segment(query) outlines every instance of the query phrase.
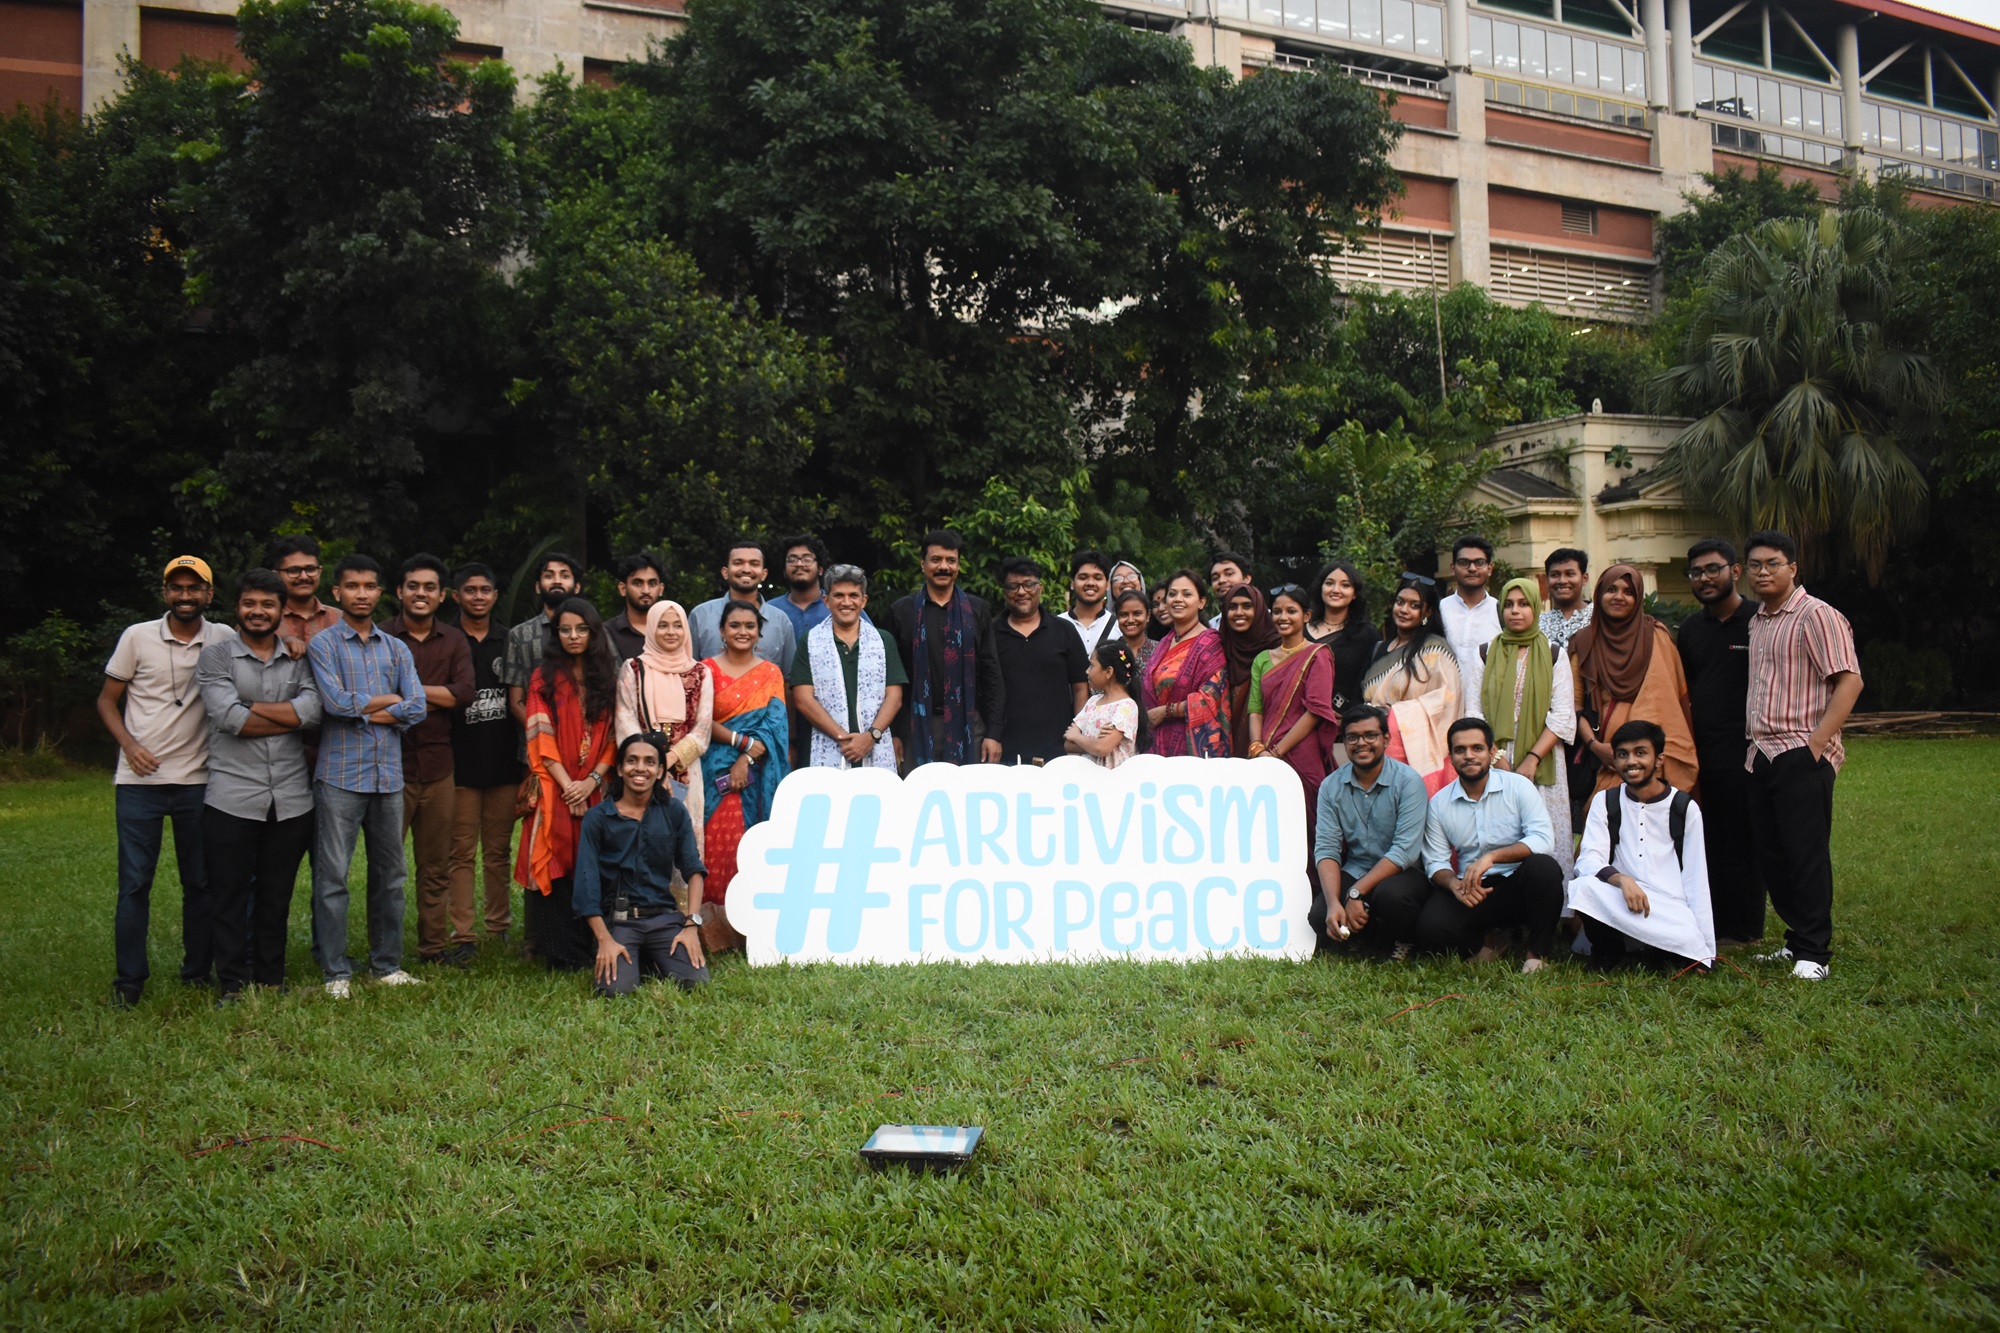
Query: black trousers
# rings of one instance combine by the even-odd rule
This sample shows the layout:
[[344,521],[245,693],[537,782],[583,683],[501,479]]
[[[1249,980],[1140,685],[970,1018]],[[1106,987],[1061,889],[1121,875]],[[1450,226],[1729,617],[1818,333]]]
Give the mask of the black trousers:
[[[1363,898],[1370,916],[1365,927],[1345,942],[1327,933],[1328,910],[1324,892],[1315,893],[1308,917],[1319,951],[1387,953],[1397,942],[1411,942],[1415,939],[1418,916],[1432,888],[1419,867],[1408,868],[1380,882]],[[1342,894],[1356,882],[1356,877],[1342,870],[1339,887]]]
[[316,825],[312,811],[280,821],[274,811],[262,821],[240,817],[207,807],[202,824],[206,868],[213,909],[212,926],[219,991],[228,996],[251,984],[279,986],[284,979],[289,911],[300,866],[311,845]]
[[629,994],[637,989],[642,978],[673,981],[684,990],[692,990],[710,980],[707,965],[693,966],[686,945],[675,945],[675,938],[687,925],[680,912],[667,912],[639,921],[606,921],[607,928],[613,939],[627,950],[634,962],[620,957],[613,981],[595,983],[596,994],[609,997]]
[[1625,964],[1639,965],[1656,970],[1677,972],[1696,961],[1638,942],[1614,926],[1583,913],[1577,913],[1583,929],[1591,944],[1591,966],[1599,970],[1609,970]]
[[1752,813],[1751,774],[1744,768],[1743,759],[1748,752],[1747,739],[1728,745],[1698,746],[1702,818],[1716,938],[1751,942],[1763,936],[1766,911],[1766,888],[1757,852]]
[[1551,952],[1558,917],[1564,904],[1563,871],[1551,855],[1536,853],[1517,863],[1509,874],[1486,880],[1491,891],[1476,907],[1467,907],[1449,890],[1433,884],[1417,920],[1417,944],[1428,950],[1466,955],[1479,949],[1489,928],[1520,926],[1527,928],[1527,946],[1530,953],[1546,958]]
[[1833,887],[1830,840],[1835,772],[1828,759],[1813,760],[1809,749],[1800,746],[1771,759],[1758,753],[1751,775],[1751,816],[1757,831],[1757,850],[1771,903],[1786,926],[1785,944],[1797,959],[1823,964],[1830,960]]
[[544,895],[531,886],[523,890],[523,913],[525,937],[545,966],[554,971],[577,971],[589,968],[595,956],[594,936],[585,923],[574,915],[572,908],[573,879],[566,876],[551,879],[551,893]]

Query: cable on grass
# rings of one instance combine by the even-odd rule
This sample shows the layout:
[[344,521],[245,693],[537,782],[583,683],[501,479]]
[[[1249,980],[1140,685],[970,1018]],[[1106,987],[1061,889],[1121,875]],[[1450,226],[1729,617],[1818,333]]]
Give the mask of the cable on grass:
[[343,1148],[311,1137],[288,1134],[269,1134],[252,1136],[234,1136],[206,1147],[185,1153],[184,1157],[193,1159],[226,1149],[241,1148],[264,1142],[291,1142],[308,1144],[336,1152],[344,1152]]
[[1471,998],[1461,993],[1448,993],[1431,1000],[1410,1005],[1391,1014],[1382,1020],[1385,1024],[1406,1014],[1431,1007],[1449,1000],[1466,1000]]

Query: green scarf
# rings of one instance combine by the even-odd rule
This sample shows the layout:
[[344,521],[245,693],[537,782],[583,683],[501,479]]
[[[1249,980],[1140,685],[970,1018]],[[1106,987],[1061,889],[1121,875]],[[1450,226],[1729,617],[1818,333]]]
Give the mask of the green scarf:
[[[1504,747],[1510,740],[1516,742],[1516,765],[1544,731],[1552,694],[1553,652],[1539,625],[1541,601],[1536,581],[1526,577],[1509,581],[1499,593],[1503,607],[1508,593],[1520,588],[1532,609],[1529,629],[1519,632],[1503,629],[1488,649],[1481,694],[1482,711],[1494,730],[1496,746]],[[1519,649],[1525,646],[1528,650],[1518,712],[1512,705],[1515,681],[1514,668]],[[1539,764],[1533,781],[1540,786],[1551,786],[1557,778],[1557,765],[1552,758]]]

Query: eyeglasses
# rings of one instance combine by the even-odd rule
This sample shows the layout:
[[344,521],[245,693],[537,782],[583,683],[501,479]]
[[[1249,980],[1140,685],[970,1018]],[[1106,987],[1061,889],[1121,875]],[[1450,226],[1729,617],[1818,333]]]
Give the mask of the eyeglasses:
[[1039,591],[1043,585],[1039,579],[1030,581],[1019,581],[1003,585],[1003,592],[1010,593],[1024,591]]
[[282,576],[288,577],[301,576],[310,576],[317,577],[321,571],[321,565],[315,565],[284,567],[276,571]]
[[1727,575],[1730,566],[1720,563],[1698,566],[1690,566],[1686,571],[1687,577],[1691,579],[1703,579],[1721,577]]
[[1488,559],[1457,559],[1453,561],[1454,566],[1471,569],[1488,568],[1492,564]]
[[1752,560],[1748,562],[1747,567],[1751,572],[1774,572],[1790,564],[1788,559],[1779,558],[1767,560]]
[[1435,587],[1437,581],[1433,578],[1425,576],[1406,570],[1401,573],[1399,577],[1403,583],[1412,583],[1427,587]]
[[788,555],[785,560],[785,565],[808,564],[817,564],[817,558],[809,553]]

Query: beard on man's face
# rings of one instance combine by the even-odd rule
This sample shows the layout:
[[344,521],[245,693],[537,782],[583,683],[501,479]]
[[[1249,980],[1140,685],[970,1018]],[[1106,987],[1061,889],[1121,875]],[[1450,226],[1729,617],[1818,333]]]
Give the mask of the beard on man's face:
[[548,610],[554,611],[575,594],[568,588],[557,586],[542,591],[540,595],[543,606]]

